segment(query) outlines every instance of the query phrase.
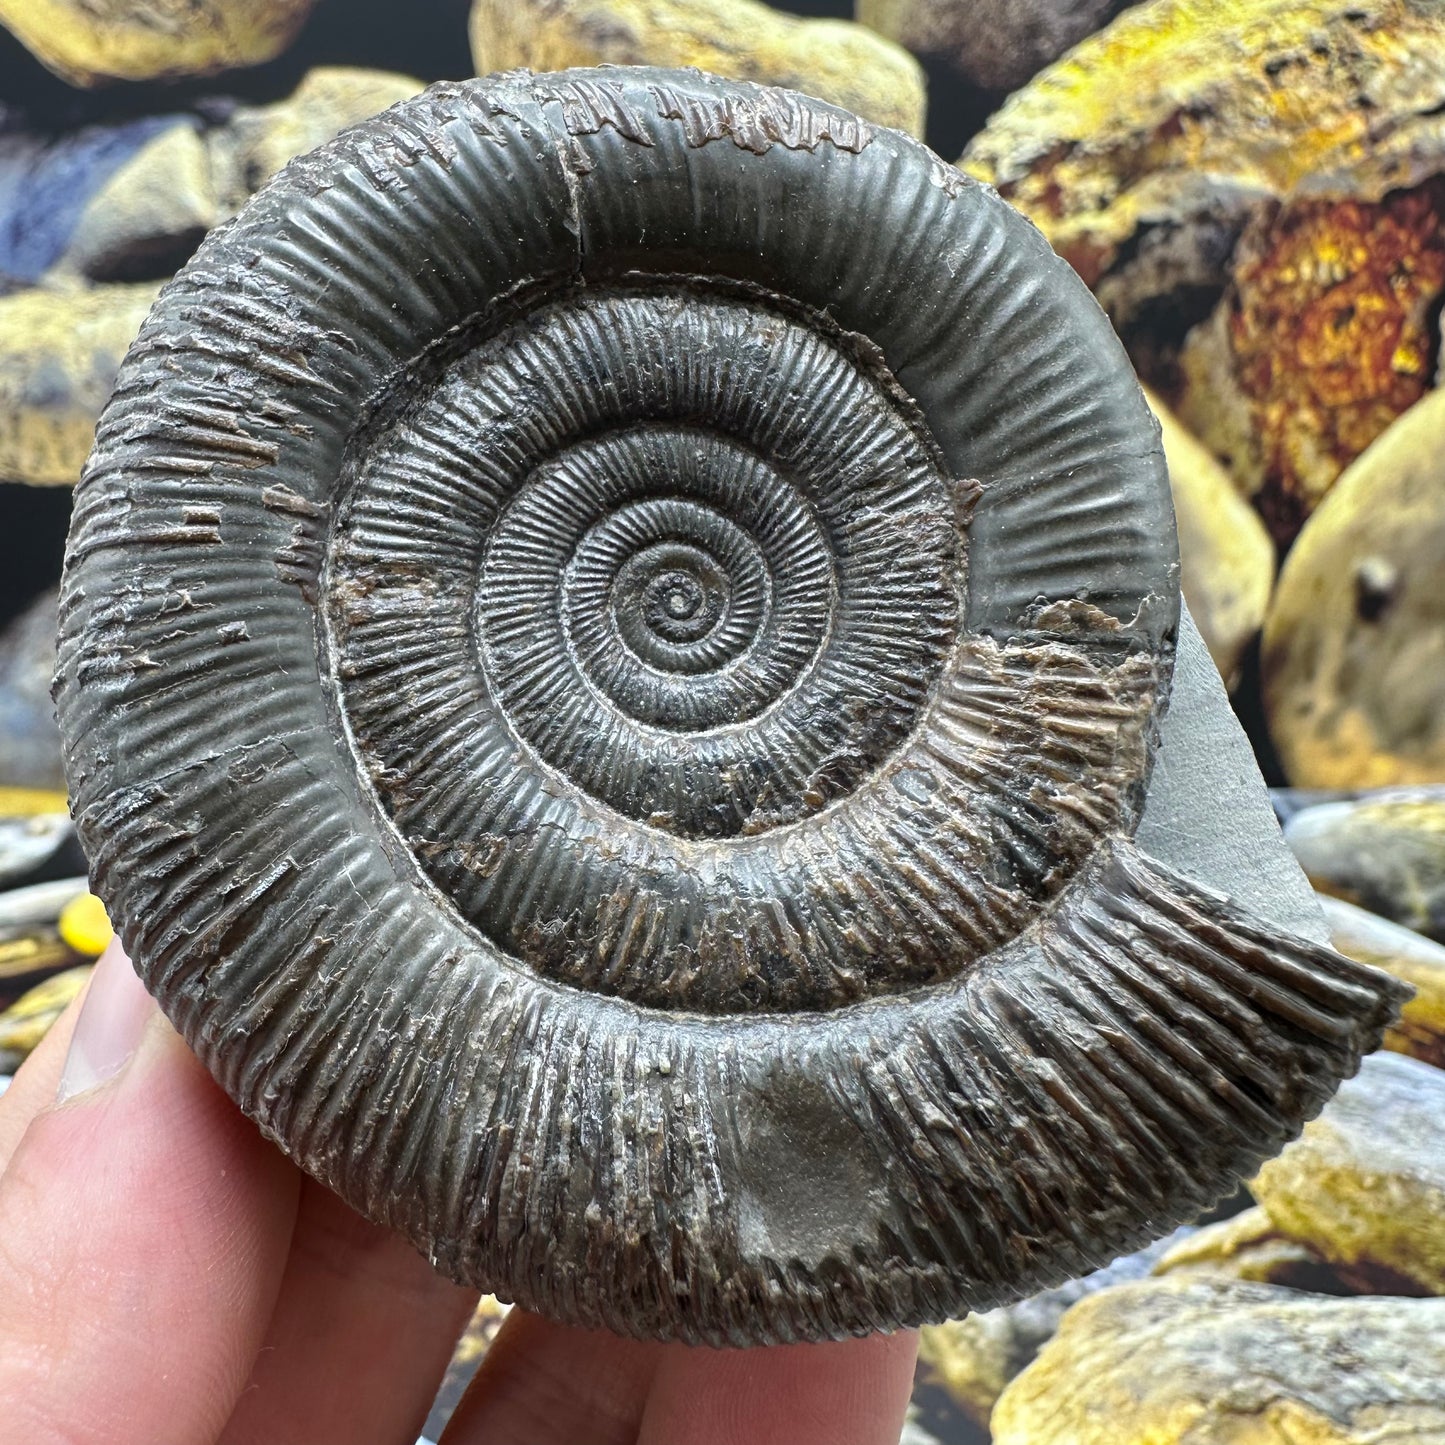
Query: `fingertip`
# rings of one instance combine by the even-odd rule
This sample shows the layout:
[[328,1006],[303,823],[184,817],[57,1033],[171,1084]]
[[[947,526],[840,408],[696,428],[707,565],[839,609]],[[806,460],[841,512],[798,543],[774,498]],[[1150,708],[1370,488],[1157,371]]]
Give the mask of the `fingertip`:
[[912,1387],[917,1354],[917,1333],[908,1331],[827,1343],[784,1345],[742,1350],[714,1350],[674,1347],[658,1372],[637,1445],[755,1445],[759,1441],[786,1440],[791,1445],[897,1445]]
[[[20,1076],[32,1110],[0,1180],[0,1296],[25,1303],[0,1315],[0,1399],[12,1401],[37,1438],[110,1439],[214,1438],[243,1386],[271,1311],[289,1245],[298,1185],[296,1172],[230,1103],[150,1001],[118,949],[97,968],[62,1066],[53,1051],[30,1080]],[[169,1382],[163,1392],[152,1388],[159,1369]]]

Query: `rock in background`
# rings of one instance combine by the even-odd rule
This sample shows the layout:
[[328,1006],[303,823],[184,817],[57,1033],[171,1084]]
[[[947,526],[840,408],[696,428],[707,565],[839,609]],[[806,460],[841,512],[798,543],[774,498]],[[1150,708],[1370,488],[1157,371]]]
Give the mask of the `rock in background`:
[[278,54],[294,37],[316,0],[0,0],[0,23],[15,34],[44,64],[75,85],[88,86],[114,79],[143,80],[207,74],[266,61]]
[[478,75],[522,66],[538,71],[604,64],[692,66],[729,76],[803,91],[857,112],[875,123],[923,134],[925,94],[922,70],[906,51],[859,25],[837,20],[805,20],[753,0],[475,0],[470,25],[472,53]]
[[1005,1392],[993,1414],[993,1439],[999,1445],[1332,1445],[1376,1445],[1386,1440],[1427,1444],[1445,1439],[1445,1299],[1336,1299],[1285,1289],[1230,1281],[1179,1278],[1128,1285],[1094,1296],[1066,1315],[1059,1334]]
[[1190,429],[1222,458],[1242,492],[1256,499],[1276,538],[1285,543],[1348,463],[1433,384],[1438,340],[1431,319],[1445,288],[1445,10],[1428,0],[1153,0],[1128,11],[1009,99],[967,150],[962,165],[1027,213],[1096,291],[1141,367]]
[[1264,636],[1264,698],[1272,737],[1291,780],[1305,787],[1373,787],[1445,780],[1445,389],[1427,395],[1395,423],[1349,467],[1303,530],[1285,561]]
[[918,55],[941,61],[967,81],[987,92],[1005,93],[1017,87],[1098,28],[1133,0],[856,0],[856,19]]

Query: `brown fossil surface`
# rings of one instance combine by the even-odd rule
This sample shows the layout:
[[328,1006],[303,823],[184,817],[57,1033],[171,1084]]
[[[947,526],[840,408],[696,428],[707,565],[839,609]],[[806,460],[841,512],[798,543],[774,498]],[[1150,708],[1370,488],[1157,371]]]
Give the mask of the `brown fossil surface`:
[[295,1160],[369,1216],[403,1232],[445,1273],[552,1316],[642,1336],[734,1343],[843,1336],[998,1306],[1100,1266],[1196,1215],[1290,1139],[1379,1040],[1406,989],[1327,948],[1309,889],[1286,853],[1202,642],[1181,609],[1168,477],[1154,422],[1107,318],[1032,226],[908,136],[797,93],[672,69],[610,68],[437,85],[284,169],[167,286],[124,364],[74,503],[55,690],[78,829],[102,897],[146,983],[225,1089]]
[[1145,378],[1158,384],[1187,426],[1224,459],[1241,490],[1256,498],[1278,540],[1286,541],[1348,463],[1433,384],[1438,343],[1434,321],[1445,284],[1445,16],[1427,0],[1160,0],[1132,8],[1012,97],[971,145],[961,165],[1029,214],[1092,287],[1121,330]]

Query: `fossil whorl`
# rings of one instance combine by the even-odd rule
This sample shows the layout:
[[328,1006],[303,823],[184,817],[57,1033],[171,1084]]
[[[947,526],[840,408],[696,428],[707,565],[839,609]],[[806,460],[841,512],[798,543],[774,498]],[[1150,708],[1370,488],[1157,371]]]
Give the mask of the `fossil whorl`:
[[76,502],[65,587],[58,692],[76,814],[96,880],[149,987],[226,1089],[295,1159],[369,1215],[405,1232],[445,1271],[562,1318],[648,1335],[735,1342],[840,1335],[982,1308],[1094,1266],[1192,1214],[1281,1145],[1376,1041],[1396,996],[1385,978],[1255,919],[1137,847],[1180,622],[1172,518],[1157,434],[1119,345],[1087,292],[1025,221],[913,141],[801,96],[686,73],[608,70],[438,86],[295,163],[206,245],[164,293],[126,363]]

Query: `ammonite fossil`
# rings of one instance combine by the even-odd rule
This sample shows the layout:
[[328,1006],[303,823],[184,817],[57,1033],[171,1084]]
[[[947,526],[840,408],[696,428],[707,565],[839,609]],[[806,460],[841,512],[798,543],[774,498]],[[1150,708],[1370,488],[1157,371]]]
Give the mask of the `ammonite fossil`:
[[556,1316],[648,1336],[736,1342],[837,1336],[986,1307],[1092,1267],[1190,1216],[1281,1145],[1379,1038],[1398,986],[1310,941],[1247,909],[1292,887],[1192,633],[1160,741],[1179,621],[1175,536],[1157,430],[1103,313],[1027,222],[912,140],[797,94],[640,68],[501,77],[436,87],[293,164],[208,242],[164,293],[126,362],[76,501],[64,595],[58,692],[76,815],[96,880],[149,987],[228,1092],[291,1156],[367,1214],[406,1233],[444,1271]]

